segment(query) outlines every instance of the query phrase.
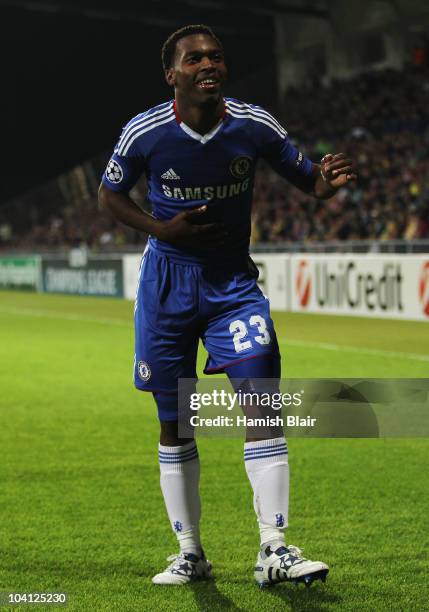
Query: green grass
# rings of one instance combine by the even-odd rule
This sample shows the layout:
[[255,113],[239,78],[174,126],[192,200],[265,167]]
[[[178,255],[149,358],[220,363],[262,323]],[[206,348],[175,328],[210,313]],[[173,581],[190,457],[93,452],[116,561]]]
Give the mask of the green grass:
[[[177,549],[168,523],[158,484],[157,444],[158,424],[151,396],[134,390],[131,381],[133,341],[131,302],[3,292],[0,296],[0,401],[1,411],[0,446],[0,591],[68,591],[70,610],[160,610],[164,611],[225,610],[427,610],[428,538],[427,503],[429,442],[424,439],[367,440],[291,439],[289,447],[292,479],[289,541],[303,547],[310,557],[326,560],[332,568],[326,584],[316,583],[309,591],[286,584],[262,592],[253,584],[252,567],[259,544],[251,493],[244,471],[241,440],[201,439],[199,444],[202,467],[203,543],[215,569],[215,581],[179,589],[152,586],[149,578],[166,564],[165,558]],[[428,377],[429,331],[427,323],[274,313],[282,352],[285,377]]]

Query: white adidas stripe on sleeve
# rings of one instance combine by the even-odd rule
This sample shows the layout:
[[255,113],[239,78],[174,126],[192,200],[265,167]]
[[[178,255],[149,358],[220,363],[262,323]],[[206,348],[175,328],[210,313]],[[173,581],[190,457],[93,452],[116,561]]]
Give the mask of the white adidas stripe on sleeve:
[[282,139],[286,139],[286,134],[283,129],[283,131],[281,131],[269,121],[265,118],[263,118],[250,112],[233,110],[227,105],[226,112],[236,118],[243,119],[247,118],[251,119],[256,122],[262,123],[266,125],[276,132]]
[[287,136],[287,132],[275,118],[261,107],[244,103],[241,103],[230,100],[227,100],[226,103],[227,106],[236,112],[248,112],[256,116],[264,118],[275,126],[279,131],[283,132],[285,136]]
[[131,137],[143,127],[150,125],[167,116],[174,112],[172,102],[169,102],[160,109],[152,113],[148,114],[145,113],[143,116],[138,116],[135,121],[131,121],[125,129],[120,138],[116,150],[121,156],[121,151],[125,148]]

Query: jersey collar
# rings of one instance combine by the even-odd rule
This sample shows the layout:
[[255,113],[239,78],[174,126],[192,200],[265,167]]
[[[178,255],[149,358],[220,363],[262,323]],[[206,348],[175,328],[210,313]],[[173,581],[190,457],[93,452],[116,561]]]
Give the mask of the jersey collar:
[[173,108],[176,120],[180,128],[193,138],[204,144],[212,138],[214,137],[221,127],[224,120],[226,116],[226,107],[224,102],[224,107],[222,116],[218,123],[213,127],[210,131],[203,135],[195,131],[186,124],[185,124],[181,118],[176,105],[176,99],[173,102]]

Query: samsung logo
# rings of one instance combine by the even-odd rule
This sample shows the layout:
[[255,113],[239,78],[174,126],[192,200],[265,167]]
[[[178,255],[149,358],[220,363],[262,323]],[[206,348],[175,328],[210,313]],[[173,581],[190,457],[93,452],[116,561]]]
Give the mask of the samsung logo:
[[165,197],[183,200],[210,200],[214,199],[218,200],[237,196],[249,189],[251,179],[247,178],[243,181],[226,185],[195,187],[173,187],[168,185],[162,184],[162,189]]

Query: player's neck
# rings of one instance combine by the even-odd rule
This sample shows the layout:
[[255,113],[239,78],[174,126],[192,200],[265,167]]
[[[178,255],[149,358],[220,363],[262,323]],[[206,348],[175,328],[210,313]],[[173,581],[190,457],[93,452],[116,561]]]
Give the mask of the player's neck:
[[176,110],[182,121],[193,130],[198,133],[203,135],[207,133],[217,125],[224,115],[224,99],[221,97],[212,103],[208,103],[203,106],[190,105],[189,102],[182,99],[176,95]]

